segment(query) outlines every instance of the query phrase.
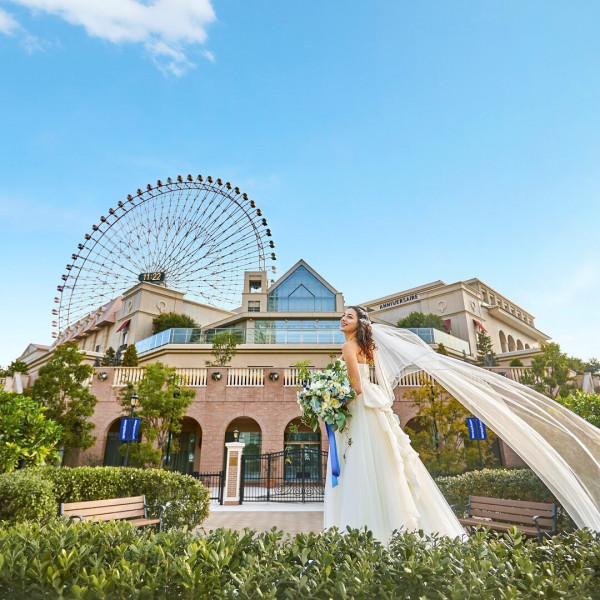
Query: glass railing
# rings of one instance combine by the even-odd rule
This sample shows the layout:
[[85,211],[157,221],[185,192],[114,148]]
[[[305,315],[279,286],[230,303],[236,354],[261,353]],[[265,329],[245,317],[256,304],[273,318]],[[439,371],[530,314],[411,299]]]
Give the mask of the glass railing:
[[241,344],[342,344],[345,340],[343,333],[337,329],[298,329],[294,328],[286,329],[237,329],[227,328],[207,329],[203,330],[198,328],[174,328],[156,334],[135,343],[138,354],[142,354],[168,344],[212,344],[215,334],[227,332],[233,333]]
[[[202,329],[198,328],[174,328],[156,334],[135,343],[138,354],[145,353],[168,344],[212,344],[215,334],[227,332],[233,333],[241,344],[342,344],[345,340],[343,333],[339,329],[327,328],[296,329],[270,328],[244,329],[224,328]],[[409,328],[428,344],[441,343],[450,348],[470,355],[470,347],[468,342],[433,328]]]
[[442,343],[446,348],[450,348],[459,352],[465,352],[468,356],[470,353],[470,347],[469,342],[446,333],[434,328],[406,328],[410,331],[416,334],[424,341],[429,344],[437,344]]

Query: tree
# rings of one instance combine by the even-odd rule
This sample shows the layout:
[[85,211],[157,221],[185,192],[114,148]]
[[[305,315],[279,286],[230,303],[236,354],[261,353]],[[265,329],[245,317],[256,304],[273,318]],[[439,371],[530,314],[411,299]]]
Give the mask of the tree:
[[531,364],[531,369],[525,372],[520,378],[520,382],[531,387],[537,391],[546,395],[552,398],[556,398],[557,396],[566,397],[575,387],[571,379],[569,363],[569,357],[565,354],[561,352],[559,344],[553,342],[543,344],[541,348],[542,352],[533,358]]
[[397,320],[397,327],[402,328],[434,328],[444,332],[446,332],[446,327],[443,318],[437,315],[431,314],[425,314],[417,311],[413,311],[407,317]]
[[61,437],[62,428],[45,415],[47,409],[31,398],[18,394],[6,392],[0,392],[0,473],[6,473],[12,471],[20,465],[25,466],[39,466],[48,461],[55,462],[59,458],[57,447]]
[[446,348],[443,343],[440,342],[438,345],[436,352],[443,355],[448,356],[448,352]]
[[101,366],[108,367],[114,366],[115,362],[115,356],[116,354],[114,349],[111,345],[106,351],[101,361]]
[[590,372],[594,375],[599,374],[600,372],[600,362],[599,360],[595,358],[591,358],[586,364],[585,362],[585,372]]
[[40,369],[38,378],[31,389],[31,397],[39,403],[47,407],[46,416],[62,426],[62,441],[65,452],[64,463],[68,463],[73,457],[73,452],[79,449],[87,449],[93,445],[96,437],[91,434],[95,426],[88,420],[93,414],[97,400],[85,383],[93,373],[93,369],[90,365],[82,364],[83,357],[74,341],[59,346],[55,349],[48,363]]
[[173,312],[162,313],[153,318],[153,332],[154,334],[173,328],[199,328],[199,326],[194,319],[187,315]]
[[159,362],[146,365],[143,377],[137,386],[130,383],[121,391],[121,403],[128,417],[131,409],[130,400],[133,393],[138,393],[138,409],[136,414],[141,418],[140,430],[142,441],[131,446],[130,453],[132,460],[143,466],[160,467],[164,465],[166,447],[171,436],[171,454],[177,450],[177,435],[181,430],[181,419],[197,394],[195,390],[181,388],[185,382],[176,374],[176,369]]
[[509,366],[512,367],[522,367],[524,366],[523,362],[519,359],[518,358],[514,358],[509,362]]
[[[475,442],[469,442],[466,419],[471,414],[442,387],[422,376],[420,387],[407,392],[405,396],[412,399],[417,408],[413,427],[407,425],[407,431],[410,435],[413,446],[432,475],[446,475],[455,474],[479,463],[478,450]],[[485,463],[489,465],[495,463],[496,459],[491,450],[491,443],[481,443]],[[496,436],[488,429],[488,436],[490,441]]]
[[595,426],[600,428],[600,396],[595,394],[587,394],[579,390],[563,398],[560,397],[556,398],[558,402]]
[[121,366],[128,367],[137,367],[139,364],[139,360],[136,347],[133,343],[127,346],[125,351],[121,362]]
[[492,347],[492,341],[489,335],[483,331],[477,331],[477,341],[478,361],[481,366],[497,366],[497,359]]
[[1,376],[6,377],[13,377],[15,372],[23,374],[28,374],[28,365],[23,361],[17,360],[13,360],[10,364],[5,370],[0,368],[0,372]]
[[224,366],[228,364],[237,353],[236,348],[240,343],[236,333],[225,331],[214,335],[212,341],[212,348],[211,355],[216,359],[213,361],[205,361],[207,366]]

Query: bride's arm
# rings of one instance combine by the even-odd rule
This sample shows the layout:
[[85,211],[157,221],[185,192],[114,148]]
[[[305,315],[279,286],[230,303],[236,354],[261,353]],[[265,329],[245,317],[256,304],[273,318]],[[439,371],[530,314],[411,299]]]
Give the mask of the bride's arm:
[[342,345],[342,357],[346,365],[349,379],[351,387],[356,391],[358,395],[362,394],[362,390],[357,357],[355,349],[350,343],[347,342]]

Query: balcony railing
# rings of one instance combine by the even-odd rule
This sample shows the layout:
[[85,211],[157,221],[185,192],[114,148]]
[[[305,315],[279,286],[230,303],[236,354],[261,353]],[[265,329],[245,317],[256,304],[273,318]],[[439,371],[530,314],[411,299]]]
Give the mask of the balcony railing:
[[[298,344],[317,345],[321,344],[342,345],[345,340],[343,333],[337,329],[318,328],[304,329],[290,327],[286,329],[280,328],[235,329],[231,328],[214,329],[186,328],[175,328],[164,331],[139,341],[135,345],[139,356],[168,344],[211,344],[215,334],[226,332],[233,333],[241,344]],[[470,347],[468,342],[456,337],[433,328],[412,328],[408,330],[416,334],[425,342],[431,344],[443,343],[445,347],[470,355]]]
[[438,344],[442,343],[446,347],[457,351],[462,354],[463,350],[467,355],[470,355],[470,347],[469,342],[434,328],[408,328],[408,330],[416,334],[424,341],[429,344]]
[[265,368],[229,368],[227,376],[227,386],[252,387],[259,387],[264,385],[265,373]]
[[203,330],[198,328],[173,328],[153,335],[135,343],[138,356],[168,344],[211,344],[215,334],[226,332],[233,333],[241,344],[326,344],[341,345],[345,340],[344,335],[337,329],[316,328],[308,329],[291,328],[287,329],[274,328],[270,329],[236,329],[228,328]]
[[[207,368],[180,368],[175,370],[181,385],[189,387],[201,387],[206,386],[207,372]],[[142,380],[145,371],[144,367],[116,367],[114,370],[114,376],[113,387],[123,387],[128,383],[137,384]]]

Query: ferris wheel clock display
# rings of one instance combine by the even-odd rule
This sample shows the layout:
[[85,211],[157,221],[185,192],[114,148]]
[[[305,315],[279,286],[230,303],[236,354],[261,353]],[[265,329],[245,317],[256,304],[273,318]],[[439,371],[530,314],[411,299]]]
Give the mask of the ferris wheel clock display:
[[72,256],[58,289],[60,293],[55,299],[53,327],[62,332],[87,315],[141,281],[164,286],[185,293],[188,299],[226,309],[234,308],[240,305],[244,270],[267,270],[267,261],[276,261],[275,247],[267,221],[253,200],[228,182],[199,175],[195,178],[189,175],[184,179],[181,175],[174,181],[169,177],[164,184],[160,179],[155,186],[150,185],[121,201],[96,223]]

